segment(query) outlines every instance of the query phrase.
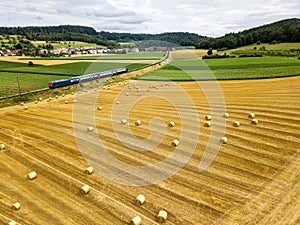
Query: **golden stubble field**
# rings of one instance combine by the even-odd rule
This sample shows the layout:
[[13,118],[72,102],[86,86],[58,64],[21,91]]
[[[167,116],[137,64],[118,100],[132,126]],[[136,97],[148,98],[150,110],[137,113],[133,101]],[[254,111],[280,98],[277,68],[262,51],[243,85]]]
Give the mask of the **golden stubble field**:
[[[60,97],[49,102],[28,103],[29,109],[25,110],[20,106],[0,109],[0,143],[6,144],[6,149],[0,151],[0,221],[5,225],[12,219],[21,224],[108,224],[129,224],[132,217],[139,215],[142,219],[142,224],[160,224],[156,218],[158,211],[164,208],[168,213],[166,224],[225,224],[299,224],[300,170],[299,156],[300,142],[300,76],[291,78],[243,81],[219,81],[226,104],[226,111],[231,115],[226,121],[225,135],[229,143],[221,145],[220,150],[212,164],[204,171],[199,171],[199,165],[211,134],[212,127],[204,127],[205,116],[211,112],[205,95],[194,82],[174,83],[142,81],[128,81],[127,86],[123,82],[101,90],[96,103],[92,101],[80,102],[80,95],[87,97],[96,90],[78,93],[75,102],[75,95]],[[135,187],[118,184],[105,178],[97,171],[91,175],[83,173],[89,164],[79,151],[72,124],[73,104],[87,105],[82,108],[82,116],[89,107],[94,107],[94,119],[99,138],[113,156],[125,163],[142,166],[147,164],[160,162],[170,156],[175,149],[171,144],[173,139],[178,139],[183,147],[183,152],[195,151],[188,163],[173,176],[166,180],[149,186]],[[118,122],[112,124],[115,115],[121,118],[123,110],[112,111],[132,104],[128,117],[124,114],[129,128],[136,137],[146,140],[152,133],[159,133],[161,128],[165,127],[166,133],[161,142],[153,151],[142,152],[134,151],[124,145],[124,141],[117,140],[116,131],[122,125]],[[190,137],[199,132],[198,139],[181,139],[182,123],[178,110],[189,115],[191,106],[184,102],[179,106],[171,105],[170,99],[175,98],[180,100],[181,96],[174,94],[179,85],[191,97],[198,114],[199,130],[195,130],[195,124],[190,120],[184,121],[189,127]],[[136,206],[135,199],[138,194],[143,194],[146,198],[146,203],[142,206]],[[83,183],[91,186],[91,192],[84,196],[79,191]],[[252,125],[248,115],[253,111],[259,121],[258,125]],[[29,181],[26,175],[33,170],[37,172],[37,178]],[[11,207],[17,200],[22,205],[18,211],[13,211]],[[149,125],[154,117],[161,117],[160,124]],[[166,127],[170,119],[176,123],[175,128]],[[233,127],[233,121],[241,121],[241,127]],[[169,98],[161,98],[159,93],[169,93]],[[191,142],[196,142],[196,150],[189,148]],[[134,123],[138,119],[143,122],[138,128]],[[74,121],[87,127],[84,121]],[[212,126],[218,126],[212,117]],[[110,169],[110,162],[106,162],[106,166]],[[152,97],[142,98],[152,93]],[[135,97],[140,101],[132,102]],[[99,105],[103,110],[96,110]]]

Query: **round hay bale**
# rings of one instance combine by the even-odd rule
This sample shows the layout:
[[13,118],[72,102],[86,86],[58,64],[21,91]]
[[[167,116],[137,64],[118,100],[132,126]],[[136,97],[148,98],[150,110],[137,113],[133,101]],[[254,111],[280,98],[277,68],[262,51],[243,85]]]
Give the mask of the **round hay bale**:
[[234,127],[240,127],[241,123],[239,121],[235,121],[233,124]]
[[66,99],[64,103],[67,104],[70,102],[67,100]]
[[100,106],[99,107],[98,105],[97,110],[102,110],[104,108]]
[[6,145],[5,144],[1,144],[0,146],[0,150],[2,150],[6,149]]
[[92,166],[88,166],[90,167],[86,168],[85,173],[89,175],[93,174],[95,170]]
[[212,121],[212,116],[211,115],[207,115],[206,114],[205,119],[210,121],[211,119]]
[[167,215],[168,215],[166,211],[164,210],[160,210],[158,214],[157,218],[159,222],[165,222],[167,219]]
[[66,96],[64,95],[66,94],[62,94],[62,97]]
[[56,95],[55,98],[58,98],[60,96]]
[[85,185],[82,186],[80,190],[81,193],[84,194],[88,194],[90,191],[90,186],[85,184]]
[[75,100],[74,99],[74,103],[77,103],[79,101]]
[[37,104],[39,102],[37,100],[33,103]]
[[39,97],[39,101],[42,101],[44,99],[41,97]]
[[204,126],[207,127],[211,127],[212,125],[213,124],[209,121],[208,121],[204,123]]
[[223,137],[221,140],[221,141],[223,144],[227,144],[228,140],[228,138],[227,137]]
[[259,122],[258,119],[253,119],[251,122],[252,125],[258,125]]
[[25,107],[24,105],[24,110],[28,110],[29,107],[26,105]]
[[135,217],[131,219],[131,225],[141,225],[142,224],[142,220],[140,216],[135,216]]
[[49,97],[50,102],[52,99],[52,97]]
[[24,102],[21,102],[20,105],[23,106],[24,104]]
[[121,124],[127,124],[127,119],[122,119],[121,122]]
[[229,113],[225,113],[224,116],[224,118],[229,118],[230,114],[229,116]]
[[12,209],[15,210],[19,210],[21,206],[22,205],[18,202],[16,202],[12,205]]
[[129,93],[127,91],[126,96],[129,96]]
[[169,127],[174,127],[175,126],[175,122],[174,121],[170,121],[169,123]]
[[177,147],[179,145],[179,141],[176,139],[172,141],[172,145],[175,147]]
[[17,222],[13,220],[12,220],[7,224],[10,225],[17,225]]
[[136,198],[136,204],[139,205],[143,205],[145,202],[145,196],[141,194],[139,194]]
[[137,120],[135,123],[136,126],[139,126],[143,123],[139,120]]
[[120,104],[120,102],[118,101],[116,101],[116,104]]
[[28,174],[27,176],[29,180],[33,180],[33,179],[37,178],[37,173],[34,171],[33,171],[29,173]]
[[255,113],[251,113],[247,116],[250,118],[254,118],[255,117]]
[[88,127],[87,128],[88,133],[89,132],[93,132],[94,128],[95,127],[90,126]]
[[74,92],[71,92],[72,95],[74,95]]

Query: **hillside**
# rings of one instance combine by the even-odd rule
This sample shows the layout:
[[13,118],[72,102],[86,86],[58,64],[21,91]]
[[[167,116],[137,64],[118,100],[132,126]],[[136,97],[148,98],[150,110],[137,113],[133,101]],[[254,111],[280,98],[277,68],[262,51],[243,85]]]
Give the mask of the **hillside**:
[[39,27],[35,26],[21,27],[0,27],[0,35],[12,35],[25,36],[28,40],[43,41],[79,41],[91,43],[94,43],[112,48],[116,47],[120,42],[145,41],[153,40],[156,41],[163,41],[175,44],[181,46],[196,46],[197,48],[206,49],[210,48],[217,49],[231,49],[256,43],[270,43],[293,42],[300,42],[300,19],[295,18],[293,19],[287,19],[262,26],[246,30],[236,33],[230,33],[218,38],[210,38],[193,33],[185,32],[170,32],[158,34],[144,34],[122,33],[109,32],[103,31],[99,32],[91,27],[71,25],[49,26]]
[[59,26],[52,26],[38,27],[34,26],[22,27],[0,27],[0,35],[18,35],[25,36],[28,40],[51,41],[80,41],[92,43],[96,43],[99,45],[103,45],[112,47],[116,46],[118,42],[138,41],[153,40],[167,41],[178,45],[185,46],[194,46],[205,37],[200,35],[186,32],[177,32],[157,34],[142,34],[120,33],[115,33],[100,31],[102,32],[97,32],[94,28],[82,26],[64,25]]
[[262,42],[267,43],[290,42],[300,42],[300,19],[295,18],[293,19],[288,19],[276,22],[255,28],[236,33],[229,33],[224,36],[216,38],[211,38],[203,40],[198,43],[197,48],[208,49],[208,48],[219,49],[231,49],[243,46]]

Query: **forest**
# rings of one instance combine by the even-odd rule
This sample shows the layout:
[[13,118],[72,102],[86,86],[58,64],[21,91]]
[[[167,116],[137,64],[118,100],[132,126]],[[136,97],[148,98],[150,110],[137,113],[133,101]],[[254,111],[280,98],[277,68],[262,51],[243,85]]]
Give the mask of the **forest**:
[[236,33],[230,33],[218,38],[208,38],[200,41],[196,46],[197,48],[202,49],[209,49],[209,48],[222,50],[231,49],[256,43],[269,43],[292,42],[300,42],[300,19],[293,18],[295,19],[289,19],[280,21],[265,25],[259,27],[246,30]]
[[113,48],[117,46],[119,42],[141,41],[150,40],[157,40],[170,42],[182,46],[194,46],[206,37],[191,33],[185,32],[174,32],[158,34],[142,34],[122,33],[106,32],[104,31],[98,32],[93,28],[84,26],[64,25],[59,26],[51,26],[39,27],[35,26],[21,27],[0,27],[0,35],[16,35],[25,36],[28,40],[45,41],[79,41],[91,43],[96,43],[99,45],[103,45],[108,47]]

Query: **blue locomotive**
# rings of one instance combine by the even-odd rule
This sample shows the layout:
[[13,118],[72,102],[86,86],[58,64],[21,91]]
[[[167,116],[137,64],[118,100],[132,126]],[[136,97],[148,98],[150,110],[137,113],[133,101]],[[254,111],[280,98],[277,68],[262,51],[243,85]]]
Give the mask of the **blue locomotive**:
[[71,77],[71,78],[53,81],[49,82],[48,87],[51,89],[67,86],[71,85],[99,79],[117,75],[122,74],[128,72],[128,69],[126,68],[120,68],[118,69],[110,70],[97,73],[89,74],[75,77]]

